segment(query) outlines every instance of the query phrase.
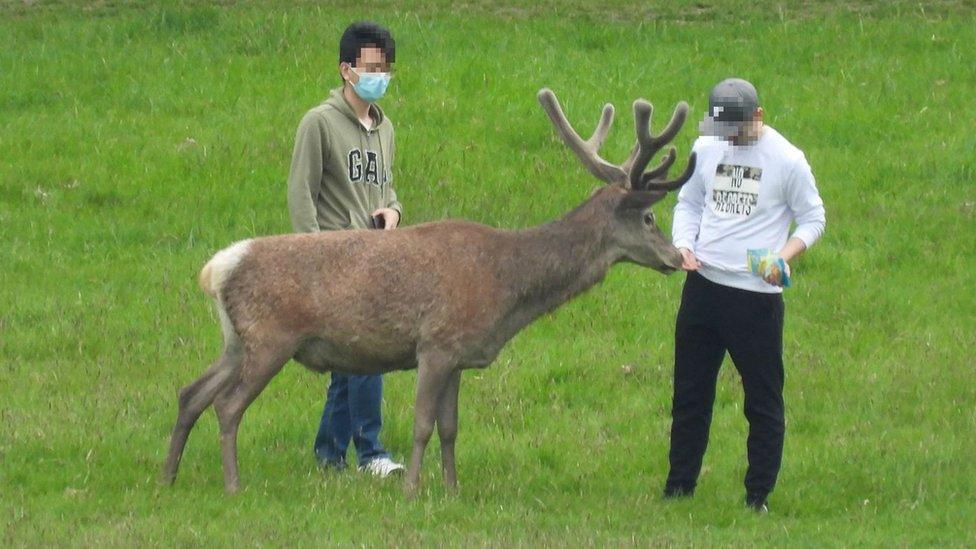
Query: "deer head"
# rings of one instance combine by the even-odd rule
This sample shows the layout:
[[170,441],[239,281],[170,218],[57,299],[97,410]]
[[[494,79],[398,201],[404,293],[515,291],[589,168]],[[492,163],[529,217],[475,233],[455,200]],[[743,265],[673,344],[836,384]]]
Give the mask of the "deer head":
[[675,147],[671,147],[658,165],[649,171],[644,170],[657,152],[674,138],[684,123],[688,108],[686,102],[680,102],[675,109],[671,119],[662,132],[656,136],[651,134],[650,123],[653,106],[640,98],[633,105],[636,134],[636,144],[623,165],[611,164],[600,157],[598,152],[608,133],[613,120],[614,108],[609,102],[603,108],[601,119],[591,137],[584,141],[571,126],[563,112],[555,95],[551,90],[544,88],[538,94],[539,100],[565,144],[571,149],[594,176],[608,184],[593,195],[612,194],[614,205],[610,222],[610,239],[620,250],[624,259],[666,273],[672,272],[681,267],[681,255],[657,226],[650,207],[670,191],[678,189],[691,177],[695,167],[695,153],[690,155],[686,169],[680,176],[672,180],[666,180],[667,172],[676,159]]

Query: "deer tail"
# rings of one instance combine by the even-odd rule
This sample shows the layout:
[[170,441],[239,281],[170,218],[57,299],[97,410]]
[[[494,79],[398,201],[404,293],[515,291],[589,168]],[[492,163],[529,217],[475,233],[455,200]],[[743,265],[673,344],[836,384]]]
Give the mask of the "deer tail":
[[220,293],[227,280],[244,256],[246,256],[251,243],[250,239],[237,242],[216,253],[204,266],[199,275],[199,283],[204,292],[212,298],[219,300]]

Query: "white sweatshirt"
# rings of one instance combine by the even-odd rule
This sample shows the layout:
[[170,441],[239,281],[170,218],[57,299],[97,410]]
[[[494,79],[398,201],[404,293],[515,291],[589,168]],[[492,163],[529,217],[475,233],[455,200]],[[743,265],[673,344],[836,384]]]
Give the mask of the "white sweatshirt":
[[722,138],[699,137],[692,148],[697,154],[697,164],[693,176],[681,189],[675,209],[672,232],[674,246],[691,250],[702,264],[699,273],[715,283],[756,292],[779,293],[782,289],[749,272],[746,259],[748,249],[767,248],[776,253],[786,244],[791,221],[797,222],[793,236],[803,241],[808,248],[822,235],[825,225],[825,211],[810,168],[802,152],[767,124],[761,137],[751,145],[733,146]]

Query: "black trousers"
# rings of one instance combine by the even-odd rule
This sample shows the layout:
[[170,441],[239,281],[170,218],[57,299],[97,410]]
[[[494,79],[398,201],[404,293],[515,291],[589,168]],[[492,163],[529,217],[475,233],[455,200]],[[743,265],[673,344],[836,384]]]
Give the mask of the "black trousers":
[[689,272],[683,290],[675,331],[675,360],[670,459],[670,470],[665,489],[669,493],[694,491],[707,445],[718,372],[727,351],[742,379],[745,397],[744,412],[749,424],[747,445],[748,469],[744,481],[748,500],[763,500],[774,487],[781,463],[785,428],[783,396],[784,372],[782,357],[782,340],[784,309],[782,294],[766,294],[733,288],[713,283],[695,272]]

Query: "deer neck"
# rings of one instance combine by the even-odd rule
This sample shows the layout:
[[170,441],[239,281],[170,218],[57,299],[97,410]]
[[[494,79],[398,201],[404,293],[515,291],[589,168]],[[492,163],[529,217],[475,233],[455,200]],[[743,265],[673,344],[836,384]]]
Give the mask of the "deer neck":
[[518,307],[536,315],[544,314],[585,291],[602,280],[612,265],[620,259],[621,255],[611,244],[608,236],[610,217],[597,201],[591,200],[559,219],[541,226],[519,231],[516,255],[519,261],[515,263],[517,271],[512,277]]

